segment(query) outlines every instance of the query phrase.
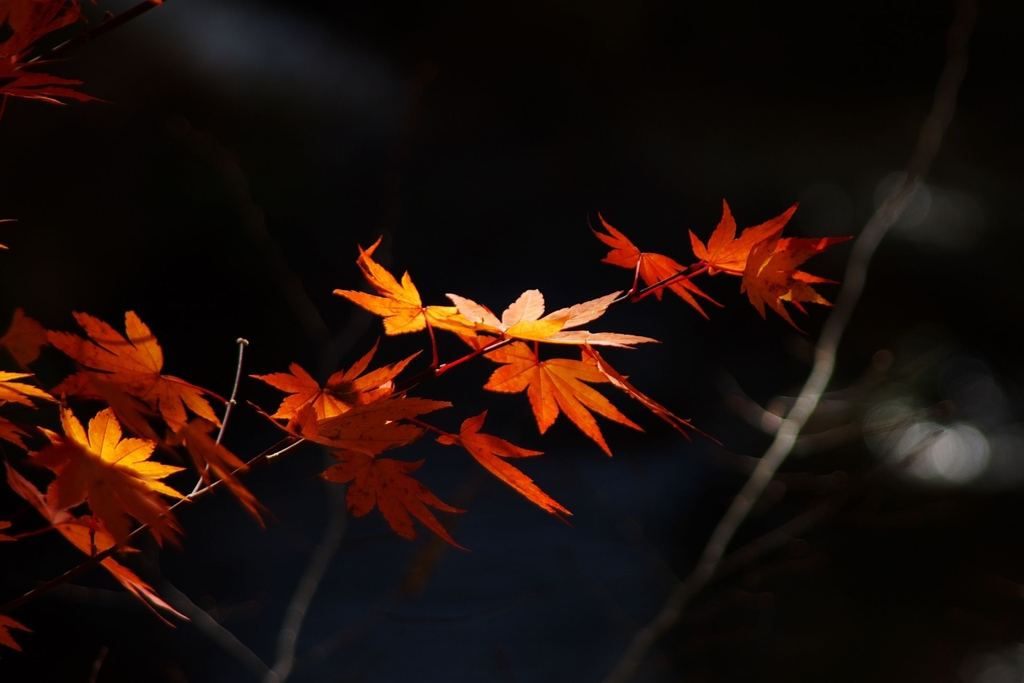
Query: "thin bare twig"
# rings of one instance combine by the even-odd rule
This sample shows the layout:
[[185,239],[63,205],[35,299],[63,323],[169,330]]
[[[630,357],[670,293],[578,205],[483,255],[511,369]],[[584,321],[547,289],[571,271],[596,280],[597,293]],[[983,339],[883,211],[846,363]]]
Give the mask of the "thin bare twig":
[[279,633],[275,663],[263,678],[264,683],[283,683],[289,676],[295,664],[295,648],[302,625],[311,603],[331,561],[336,554],[342,542],[348,519],[343,491],[336,487],[331,487],[331,517],[322,540],[314,551],[298,584],[286,611]]
[[780,426],[773,442],[712,533],[695,568],[671,593],[655,618],[636,634],[614,669],[604,678],[604,683],[623,683],[631,677],[652,645],[676,622],[689,600],[709,583],[714,576],[732,538],[793,448],[801,430],[815,409],[832,375],[838,347],[864,287],[868,265],[880,241],[904,211],[939,150],[942,138],[954,114],[958,91],[967,70],[967,48],[977,9],[976,0],[961,0],[947,38],[947,60],[937,85],[933,106],[923,125],[904,180],[886,199],[869,220],[854,245],[835,307],[827,318],[817,346],[812,370],[794,406]]
[[90,683],[97,683],[98,676],[103,663],[109,652],[109,648],[106,646],[102,646],[98,652],[93,664],[88,681]]
[[[106,549],[92,555],[83,562],[20,596],[0,605],[0,614],[6,614],[42,596],[57,587],[70,581],[97,566],[104,560],[127,546],[150,528],[150,524],[142,524],[131,532],[122,542],[115,543]],[[283,440],[253,457],[242,466],[231,473],[234,474],[272,460],[307,442],[303,439],[292,441],[290,437]],[[223,484],[224,479],[218,479],[171,505],[168,511],[173,511],[182,504],[193,501],[209,493]],[[281,447],[285,443],[289,444]]]
[[161,585],[161,593],[173,607],[187,616],[198,630],[228,653],[248,671],[256,677],[262,679],[269,670],[268,666],[248,647],[210,615],[169,582],[163,581]]
[[93,28],[83,31],[72,38],[29,60],[31,62],[51,60],[63,53],[110,31],[163,4],[165,0],[144,0],[142,2],[116,16],[110,17]]
[[244,352],[249,343],[245,338],[238,338],[236,341],[239,347],[238,358],[233,387],[228,401],[225,410],[221,425],[215,442],[219,445],[222,441],[233,407],[237,404],[237,396],[242,374],[244,356]]
[[[220,445],[224,436],[227,424],[234,406],[237,404],[237,395],[240,383],[242,372],[244,355],[244,351],[250,342],[243,338],[239,338],[235,341],[239,346],[239,350],[233,387],[229,399],[226,403],[225,411],[221,423],[215,442],[216,444]],[[208,462],[205,466],[205,471],[196,483],[190,495],[199,491],[208,477],[209,467]]]

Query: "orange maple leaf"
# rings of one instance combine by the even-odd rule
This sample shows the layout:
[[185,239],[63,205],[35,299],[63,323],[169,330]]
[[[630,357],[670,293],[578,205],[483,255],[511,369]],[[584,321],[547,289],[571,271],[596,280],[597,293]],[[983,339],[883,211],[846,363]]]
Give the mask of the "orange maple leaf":
[[[655,253],[642,252],[621,232],[608,223],[599,213],[599,219],[607,234],[592,230],[597,238],[612,249],[602,261],[634,271],[648,287],[687,270],[684,266],[667,256]],[[699,296],[718,306],[722,306],[701,290],[689,279],[679,279],[666,287],[693,307],[704,317],[709,318],[693,295]],[[664,289],[658,289],[653,293],[660,301]]]
[[[67,512],[54,506],[49,499],[50,493],[44,496],[35,486],[16,471],[6,462],[7,472],[7,480],[11,489],[30,504],[63,536],[84,554],[89,555],[105,551],[114,545],[115,539],[98,521],[86,516],[76,517]],[[149,607],[155,607],[186,620],[187,619],[159,597],[152,587],[127,568],[119,563],[111,556],[101,561],[101,565],[114,576],[117,581]],[[123,551],[134,551],[129,547],[124,547]]]
[[473,332],[473,325],[464,319],[454,306],[423,306],[419,293],[406,271],[400,284],[392,274],[373,260],[372,255],[382,241],[379,239],[365,251],[361,248],[357,263],[366,279],[382,296],[377,296],[358,291],[335,289],[334,294],[344,297],[370,312],[382,316],[386,335],[394,335],[422,331],[429,322],[431,327],[471,336]]
[[459,435],[447,434],[438,437],[436,441],[448,445],[460,444],[486,469],[541,508],[550,513],[572,515],[569,511],[539,488],[527,475],[503,459],[539,456],[543,453],[519,447],[501,438],[479,432],[486,418],[487,410],[479,415],[467,419],[461,424]]
[[65,104],[58,98],[64,98],[85,101],[98,99],[69,87],[83,84],[81,80],[61,78],[43,73],[29,71],[28,68],[41,66],[47,62],[36,62],[30,65],[14,63],[0,58],[0,98],[15,97],[46,102],[52,104]]
[[28,434],[18,426],[4,417],[0,417],[0,439],[3,439],[24,449],[27,447],[22,439]]
[[150,440],[135,438],[123,438],[122,430],[112,410],[108,408],[100,411],[89,421],[88,433],[68,407],[61,407],[61,418],[65,434],[88,451],[96,455],[105,462],[126,470],[145,484],[152,491],[181,499],[184,495],[160,481],[170,475],[183,470],[184,468],[149,460],[157,444]]
[[629,348],[638,343],[657,342],[647,337],[615,333],[594,333],[584,330],[568,330],[600,318],[611,304],[622,292],[617,291],[603,297],[552,312],[542,318],[545,307],[544,297],[539,290],[527,290],[504,311],[500,320],[490,309],[471,300],[454,294],[447,295],[455,304],[460,313],[476,327],[476,331],[512,339],[521,339],[547,343],[604,345]]
[[60,97],[84,101],[97,99],[75,90],[68,86],[81,85],[81,81],[61,78],[28,70],[50,63],[42,60],[30,63],[24,61],[37,40],[51,32],[76,22],[82,18],[79,3],[75,0],[68,3],[63,0],[6,0],[0,4],[0,26],[5,26],[11,31],[6,40],[0,44],[0,96],[6,101],[7,96],[38,100],[61,105]]
[[141,399],[159,412],[172,431],[178,431],[187,424],[186,406],[195,414],[217,425],[221,423],[203,394],[218,398],[214,393],[173,376],[161,374],[164,362],[162,349],[150,330],[133,311],[128,311],[125,316],[127,339],[106,323],[85,313],[74,313],[74,317],[91,339],[87,340],[70,333],[50,331],[48,337],[51,343],[86,369],[67,378],[53,389],[53,393],[105,398],[95,385],[99,382]]
[[168,506],[155,492],[179,495],[158,479],[180,469],[147,461],[148,455],[138,439],[128,439],[128,445],[122,448],[119,442],[120,430],[111,411],[105,409],[91,421],[88,435],[68,408],[64,408],[61,416],[67,438],[54,437],[54,443],[33,456],[35,462],[51,470],[57,475],[47,492],[54,507],[63,511],[87,501],[92,512],[121,544],[126,540],[130,531],[129,516],[148,525],[159,543],[164,539],[177,540],[175,533],[181,530]]
[[356,405],[369,403],[391,394],[394,388],[394,380],[419,353],[414,354],[399,362],[376,369],[362,376],[379,346],[379,340],[370,351],[347,370],[335,373],[328,379],[325,387],[321,388],[314,378],[297,364],[290,364],[288,373],[278,373],[251,376],[292,395],[284,399],[278,409],[271,417],[292,421],[306,405],[312,405],[316,419],[323,419],[340,415]]
[[0,45],[0,59],[20,59],[29,53],[33,44],[47,34],[83,19],[78,0],[3,0],[0,4],[0,25],[6,25],[11,33]]
[[195,418],[177,433],[189,453],[198,472],[208,486],[211,482],[210,471],[221,480],[249,513],[253,515],[262,527],[264,525],[260,512],[263,508],[256,498],[238,479],[237,474],[247,470],[246,464],[209,434],[216,426],[202,418]]
[[33,631],[12,618],[4,615],[0,615],[0,644],[7,647],[18,651],[22,650],[21,646],[17,643],[10,631],[12,628],[29,632]]
[[334,448],[356,451],[368,455],[374,455],[393,448],[410,444],[422,436],[424,429],[412,423],[402,421],[444,408],[450,407],[451,403],[416,397],[393,396],[370,403],[356,406],[343,414],[315,422],[312,429],[301,435],[309,439]]
[[337,483],[351,483],[346,496],[348,510],[356,517],[364,516],[377,506],[387,522],[398,535],[411,540],[417,537],[410,515],[416,518],[441,538],[456,547],[463,548],[457,544],[426,506],[447,512],[460,513],[464,511],[448,505],[439,499],[422,484],[408,475],[417,470],[424,461],[407,462],[386,458],[378,458],[350,450],[331,453],[342,462],[330,467],[319,476]]
[[605,452],[610,456],[611,452],[590,410],[596,412],[607,418],[640,431],[644,431],[623,414],[606,398],[584,382],[606,383],[610,380],[593,365],[570,359],[556,358],[541,362],[531,347],[521,342],[515,342],[510,345],[485,354],[490,360],[504,364],[492,374],[484,388],[495,392],[518,393],[526,389],[540,432],[545,433],[558,417],[560,410]]
[[850,237],[829,238],[791,238],[769,239],[759,243],[752,248],[746,261],[741,290],[746,292],[752,304],[765,319],[765,303],[799,331],[782,302],[787,301],[806,314],[801,302],[808,302],[828,306],[832,305],[813,289],[812,284],[835,282],[795,269],[803,262],[833,245],[851,239]]
[[12,322],[6,333],[0,339],[0,346],[5,347],[20,367],[24,368],[39,358],[41,346],[48,344],[47,331],[39,322],[26,315],[21,308],[17,308],[14,313]]
[[639,402],[653,413],[689,439],[689,435],[686,430],[700,431],[691,425],[689,420],[681,418],[676,415],[663,406],[641,392],[628,381],[627,377],[621,374],[605,361],[595,348],[584,347],[582,352],[583,362],[594,365],[608,380],[611,384]]
[[17,403],[31,407],[35,407],[32,398],[47,400],[53,402],[56,400],[48,393],[37,387],[17,381],[32,376],[32,373],[19,373],[0,371],[0,405],[7,402]]
[[696,257],[708,265],[708,272],[712,275],[721,272],[739,276],[744,272],[749,252],[756,244],[778,236],[797,209],[798,202],[778,216],[762,224],[744,229],[739,238],[735,237],[737,226],[726,201],[723,199],[723,216],[715,230],[710,237],[706,246],[690,231],[691,244]]

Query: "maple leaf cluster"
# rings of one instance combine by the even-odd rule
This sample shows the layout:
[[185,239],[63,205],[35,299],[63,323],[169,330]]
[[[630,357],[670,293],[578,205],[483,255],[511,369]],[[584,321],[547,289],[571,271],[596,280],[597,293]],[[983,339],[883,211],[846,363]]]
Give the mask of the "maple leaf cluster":
[[[216,488],[226,488],[261,525],[263,506],[239,478],[253,463],[265,463],[304,442],[322,445],[339,461],[320,474],[324,480],[347,485],[346,502],[353,516],[364,516],[376,508],[399,537],[417,538],[414,519],[451,545],[461,548],[434,512],[465,512],[444,502],[415,477],[425,460],[405,461],[389,455],[431,433],[441,445],[459,447],[481,467],[546,512],[562,518],[572,512],[545,492],[515,462],[543,455],[483,431],[488,411],[466,417],[452,433],[427,420],[452,403],[409,394],[421,384],[478,357],[495,364],[483,390],[508,394],[524,393],[541,435],[563,414],[606,455],[613,455],[596,416],[637,431],[644,430],[595,387],[605,387],[622,392],[686,437],[697,428],[634,386],[597,349],[630,349],[657,341],[642,335],[584,329],[602,318],[611,306],[671,291],[705,318],[707,303],[721,306],[695,284],[696,276],[724,274],[741,278],[741,290],[764,319],[768,307],[796,328],[785,303],[806,314],[803,303],[829,304],[813,286],[831,282],[798,269],[807,259],[848,238],[796,238],[780,236],[797,207],[739,234],[728,204],[723,202],[723,217],[705,244],[690,231],[694,262],[687,266],[666,255],[642,251],[602,217],[595,236],[610,249],[603,262],[633,271],[632,287],[549,312],[542,292],[528,288],[499,315],[474,300],[450,292],[448,305],[425,305],[408,272],[398,278],[373,259],[381,240],[360,251],[356,263],[373,292],[337,289],[336,295],[382,318],[385,336],[428,332],[431,355],[428,366],[399,382],[421,353],[371,369],[380,341],[348,368],[332,374],[322,385],[301,366],[251,376],[286,394],[273,413],[257,410],[285,433],[282,442],[246,462],[221,443],[239,383],[227,401],[211,391],[164,372],[164,352],[153,333],[134,311],[125,312],[124,332],[85,312],[72,314],[84,334],[48,330],[18,308],[0,346],[17,369],[0,370],[0,408],[10,404],[22,411],[56,405],[63,434],[0,414],[0,439],[27,453],[22,463],[5,462],[7,485],[43,518],[43,529],[16,530],[12,521],[0,520],[0,542],[11,542],[52,529],[154,611],[184,618],[114,555],[132,553],[131,542],[143,533],[176,545],[183,531],[173,511],[178,506]],[[81,83],[36,71],[46,60],[31,60],[38,40],[83,20],[79,0],[0,0],[0,23],[7,37],[0,45],[0,95],[52,102],[95,99],[71,88]],[[30,369],[48,345],[74,363],[75,370],[49,390],[38,385]],[[470,350],[441,364],[436,332],[450,332]],[[0,613],[0,645],[21,650],[12,632],[31,630],[11,617]],[[186,468],[164,461],[189,462],[198,480],[188,495],[169,482]],[[222,418],[210,402],[226,405]],[[85,426],[75,412],[92,414]]]
[[[451,406],[449,402],[408,395],[411,389],[470,360],[482,358],[497,365],[483,387],[487,392],[525,393],[541,435],[563,414],[607,455],[613,454],[595,416],[641,431],[641,427],[594,387],[604,384],[621,391],[684,435],[698,429],[639,390],[597,350],[601,347],[631,349],[656,340],[640,335],[579,329],[601,319],[612,305],[671,290],[703,314],[696,297],[711,300],[690,281],[696,275],[722,273],[743,277],[743,289],[763,317],[765,304],[793,323],[782,303],[825,302],[810,285],[827,281],[795,269],[806,259],[841,239],[781,238],[780,233],[793,210],[735,237],[736,227],[726,204],[725,215],[706,245],[691,234],[698,262],[686,268],[666,256],[641,252],[620,232],[601,219],[606,232],[595,234],[612,248],[605,261],[635,270],[633,287],[547,313],[545,298],[539,290],[526,290],[498,316],[481,303],[450,293],[451,306],[424,305],[408,272],[399,279],[372,259],[380,241],[361,251],[356,262],[376,294],[340,289],[334,293],[382,317],[386,335],[429,331],[433,361],[413,377],[397,382],[421,353],[371,369],[380,341],[349,368],[332,374],[323,385],[296,363],[282,371],[253,377],[287,394],[273,413],[262,413],[285,433],[287,443],[320,443],[339,461],[321,474],[324,480],[348,485],[347,504],[353,515],[362,516],[376,508],[398,536],[416,538],[415,519],[454,547],[460,547],[433,512],[463,513],[439,498],[414,477],[424,461],[409,462],[386,455],[433,432],[440,444],[460,447],[487,471],[545,511],[562,517],[571,511],[545,492],[512,461],[543,455],[483,431],[487,411],[464,419],[456,433],[427,422],[424,417]],[[182,531],[173,509],[196,494],[222,484],[262,524],[260,503],[238,478],[248,465],[220,443],[224,424],[209,401],[228,403],[213,392],[163,372],[164,352],[150,328],[132,310],[125,313],[124,332],[85,312],[72,314],[85,335],[49,330],[18,309],[0,344],[21,371],[37,361],[47,344],[74,362],[77,369],[48,391],[34,384],[31,372],[0,371],[0,401],[35,409],[39,403],[59,404],[63,435],[0,416],[0,438],[29,452],[28,464],[50,471],[53,477],[43,490],[8,462],[7,484],[39,513],[48,526],[105,568],[146,605],[180,617],[144,580],[111,556],[115,552],[130,552],[129,542],[144,529],[158,541],[176,543]],[[184,469],[152,457],[183,448],[200,480],[189,496],[163,481]],[[470,349],[451,362],[440,364],[435,331],[451,332]],[[84,427],[67,401],[103,404]],[[16,647],[11,630],[24,627],[9,617],[0,622],[0,643]],[[11,534],[11,523],[0,521],[0,541],[10,541],[32,531]]]

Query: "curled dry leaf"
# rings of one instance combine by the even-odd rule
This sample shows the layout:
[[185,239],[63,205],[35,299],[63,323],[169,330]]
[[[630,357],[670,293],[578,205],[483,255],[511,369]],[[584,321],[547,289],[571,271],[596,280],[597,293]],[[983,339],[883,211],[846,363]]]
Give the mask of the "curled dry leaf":
[[[45,496],[31,483],[6,463],[8,483],[11,489],[38,511],[49,524],[84,554],[89,555],[105,551],[115,544],[114,537],[103,527],[102,523],[87,516],[76,517],[67,511],[59,508],[51,503],[49,491]],[[99,563],[124,587],[149,607],[157,608],[187,621],[187,617],[181,614],[159,597],[149,584],[111,557],[107,557]],[[126,546],[125,551],[133,550]]]
[[462,423],[459,435],[445,434],[438,437],[436,441],[448,445],[459,445],[466,449],[482,466],[522,495],[546,511],[555,514],[572,515],[569,511],[539,488],[532,480],[520,470],[507,462],[504,458],[522,458],[542,455],[542,452],[522,448],[496,436],[480,433],[488,411],[485,411],[479,415],[467,419]]
[[427,506],[447,512],[460,513],[464,511],[446,504],[419,482],[409,476],[421,466],[423,461],[405,462],[387,458],[378,458],[362,453],[351,451],[339,451],[332,454],[342,462],[330,467],[320,475],[326,480],[339,483],[350,483],[346,497],[348,509],[355,517],[362,517],[377,507],[393,530],[399,535],[410,540],[417,537],[411,516],[416,518],[441,538],[456,547],[464,549],[455,542]]
[[515,343],[484,355],[488,358],[503,365],[493,373],[484,388],[495,392],[518,393],[526,389],[540,432],[545,433],[562,411],[610,457],[611,452],[590,410],[596,412],[607,418],[637,430],[644,431],[623,414],[606,398],[584,382],[608,383],[609,379],[593,365],[576,360],[558,358],[541,361],[530,346],[521,342]]
[[[177,431],[187,424],[186,407],[198,416],[218,425],[220,421],[203,394],[218,398],[216,394],[173,376],[161,374],[164,361],[163,352],[154,335],[132,310],[125,314],[127,339],[106,323],[85,313],[74,313],[75,319],[88,335],[88,340],[71,333],[49,331],[48,336],[51,343],[86,369],[66,379],[53,389],[53,393],[103,399],[111,403],[111,390],[118,390],[143,401],[160,414],[172,431]],[[112,404],[115,408],[120,404],[115,398]],[[123,411],[118,411],[119,417],[125,418]]]

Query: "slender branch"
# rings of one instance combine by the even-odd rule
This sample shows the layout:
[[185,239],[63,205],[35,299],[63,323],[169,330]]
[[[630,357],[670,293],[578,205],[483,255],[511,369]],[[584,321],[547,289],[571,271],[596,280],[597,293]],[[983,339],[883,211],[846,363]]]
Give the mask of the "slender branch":
[[708,266],[702,261],[692,264],[668,277],[638,290],[638,281],[643,254],[641,252],[635,268],[633,284],[630,289],[612,301],[609,306],[617,304],[627,300],[634,303],[655,291],[682,279],[689,279],[706,271]]
[[109,652],[109,648],[106,646],[102,646],[96,656],[93,663],[88,681],[90,683],[96,683],[97,681],[100,670],[105,659]]
[[855,243],[836,305],[826,320],[816,351],[812,370],[792,409],[780,426],[773,442],[744,486],[715,528],[691,574],[676,586],[654,619],[636,634],[616,666],[603,683],[623,683],[630,678],[654,643],[675,624],[689,600],[708,584],[714,576],[732,538],[793,448],[801,430],[816,407],[832,375],[838,347],[864,287],[869,263],[881,239],[902,214],[938,152],[943,135],[954,113],[958,91],[967,70],[967,48],[976,12],[976,0],[961,0],[947,39],[947,61],[938,82],[933,107],[923,125],[904,180],[887,198],[870,219]]
[[431,344],[432,358],[430,368],[437,368],[439,363],[438,349],[435,335],[433,327],[424,313],[425,326],[428,332]]
[[244,354],[245,349],[249,343],[245,338],[238,338],[236,341],[239,347],[237,364],[233,387],[228,401],[227,402],[221,426],[218,432],[215,442],[219,445],[222,441],[233,407],[237,404],[237,396],[242,374]]
[[496,350],[517,340],[510,338],[500,338],[493,342],[477,349],[466,355],[448,363],[435,367],[430,367],[404,381],[395,387],[394,393],[399,393],[410,390],[425,380],[439,376],[445,372],[488,352]]
[[346,504],[341,490],[332,487],[332,511],[329,523],[322,540],[314,551],[289,603],[278,636],[276,658],[273,666],[263,677],[264,683],[282,683],[290,676],[296,660],[295,655],[296,644],[303,622],[314,597],[331,561],[336,554],[342,542],[347,524]]
[[685,280],[689,280],[707,271],[709,267],[704,261],[693,264],[686,269],[644,288],[635,294],[631,299],[634,302],[640,301],[647,296],[663,289],[679,281]]
[[[237,404],[237,394],[241,379],[243,365],[244,351],[249,342],[243,338],[239,338],[235,341],[239,346],[239,350],[233,387],[229,399],[226,403],[224,415],[221,421],[221,425],[216,438],[215,443],[219,445],[222,441],[233,407]],[[197,493],[202,487],[204,483],[208,479],[209,465],[207,462],[204,471],[194,486],[191,494]]]
[[634,269],[634,276],[631,288],[626,294],[630,298],[635,295],[638,290],[639,283],[640,269],[643,260],[642,256],[637,258],[637,263]]
[[190,619],[192,624],[202,633],[233,657],[248,671],[256,677],[262,679],[269,671],[268,666],[248,647],[211,615],[196,604],[169,581],[163,581],[160,586],[161,592],[172,606]]
[[[92,554],[87,560],[20,596],[0,605],[0,614],[6,614],[38,598],[59,586],[74,579],[100,564],[104,560],[128,545],[151,528],[149,524],[142,524],[134,530],[121,542],[115,543],[105,550]],[[261,464],[272,460],[304,443],[305,439],[291,440],[295,437],[288,437],[253,457],[241,467],[234,470],[233,474],[256,467]],[[168,513],[185,503],[193,501],[209,493],[224,483],[219,479],[181,499],[170,506]],[[281,445],[287,442],[291,443],[281,448]]]
[[441,436],[445,436],[454,438],[457,436],[428,423],[415,418],[403,418],[403,421],[413,424],[427,431],[431,431]]
[[29,63],[50,60],[65,52],[113,30],[150,10],[163,4],[164,0],[144,0],[141,3],[121,13],[102,22],[93,28],[83,31],[72,38],[38,55],[29,61]]

